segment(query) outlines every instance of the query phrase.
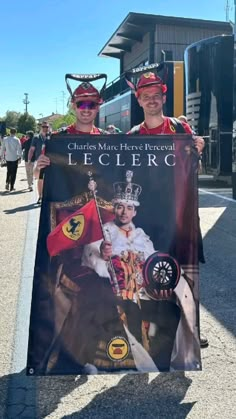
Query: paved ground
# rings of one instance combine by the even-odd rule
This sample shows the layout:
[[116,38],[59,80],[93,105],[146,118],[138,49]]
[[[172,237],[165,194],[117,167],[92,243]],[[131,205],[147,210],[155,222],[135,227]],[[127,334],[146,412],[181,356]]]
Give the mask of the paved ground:
[[[24,368],[26,360],[27,340],[34,255],[39,209],[34,203],[36,199],[35,193],[27,193],[24,168],[23,163],[19,169],[16,191],[11,193],[0,192],[0,361],[0,419],[15,418],[25,419],[44,418],[64,419],[73,418],[145,418],[193,418],[236,419],[236,353],[235,349],[236,323],[236,280],[235,252],[236,246],[236,202],[231,199],[231,189],[200,189],[200,212],[206,252],[207,264],[201,267],[201,321],[203,330],[210,340],[210,347],[202,351],[203,371],[194,373],[181,373],[95,376],[35,378],[25,376]],[[5,168],[0,170],[0,191],[4,191],[5,181]]]

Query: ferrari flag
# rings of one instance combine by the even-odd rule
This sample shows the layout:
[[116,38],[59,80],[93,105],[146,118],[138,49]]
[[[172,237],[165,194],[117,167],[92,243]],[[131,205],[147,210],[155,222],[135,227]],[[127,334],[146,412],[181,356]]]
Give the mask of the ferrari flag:
[[94,198],[80,209],[69,216],[64,220],[48,235],[47,240],[47,248],[49,253],[51,257],[61,253],[62,251],[74,248],[78,246],[83,245],[94,242],[103,238],[102,230]]

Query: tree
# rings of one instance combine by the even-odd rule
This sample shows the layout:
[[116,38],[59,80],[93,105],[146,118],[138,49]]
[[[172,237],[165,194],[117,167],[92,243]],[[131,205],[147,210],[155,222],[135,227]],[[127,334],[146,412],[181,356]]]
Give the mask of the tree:
[[18,122],[17,128],[18,132],[20,132],[24,134],[29,130],[36,131],[36,122],[35,118],[27,113],[24,113],[19,117]]
[[76,119],[74,115],[70,110],[66,115],[59,117],[53,121],[52,126],[53,130],[55,130],[59,129],[64,126],[67,126],[74,123]]
[[17,128],[19,118],[21,114],[19,112],[13,111],[7,111],[5,117],[3,119],[6,123],[6,127],[9,128]]

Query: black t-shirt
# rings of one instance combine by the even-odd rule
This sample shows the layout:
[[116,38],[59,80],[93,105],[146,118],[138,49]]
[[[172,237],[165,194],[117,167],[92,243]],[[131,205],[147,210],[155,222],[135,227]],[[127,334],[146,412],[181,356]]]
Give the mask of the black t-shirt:
[[[33,138],[29,139],[23,143],[22,148],[24,151],[24,156],[25,162],[28,162],[28,154],[30,147],[31,147]],[[35,151],[34,153],[31,160],[33,163],[35,160]]]
[[42,151],[42,148],[45,142],[46,138],[45,136],[45,138],[40,134],[33,137],[32,144],[31,144],[34,148],[35,146],[35,159],[36,161],[39,157]]

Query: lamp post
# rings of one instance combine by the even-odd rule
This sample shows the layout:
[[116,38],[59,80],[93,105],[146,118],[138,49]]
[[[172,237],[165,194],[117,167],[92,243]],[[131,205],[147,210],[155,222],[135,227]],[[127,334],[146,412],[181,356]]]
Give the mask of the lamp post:
[[55,110],[57,115],[58,112],[57,105],[58,104],[58,100],[59,99],[55,98],[56,110]]
[[28,93],[24,93],[25,97],[23,100],[23,102],[25,105],[25,113],[29,112],[28,111],[28,104],[30,103],[28,99]]
[[63,112],[63,116],[64,114],[64,107],[65,95],[66,95],[64,91],[61,91],[62,95],[62,100]]

